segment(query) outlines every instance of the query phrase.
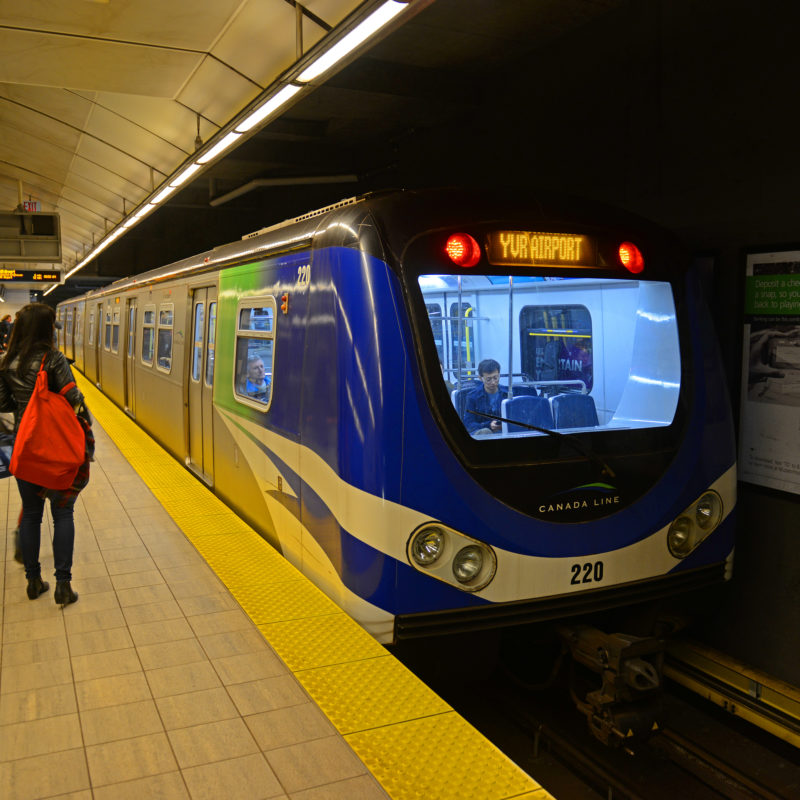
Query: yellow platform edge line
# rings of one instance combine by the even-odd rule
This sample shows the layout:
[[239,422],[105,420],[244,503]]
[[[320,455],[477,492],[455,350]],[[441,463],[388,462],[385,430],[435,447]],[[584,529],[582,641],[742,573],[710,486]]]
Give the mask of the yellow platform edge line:
[[[549,793],[438,697],[240,518],[77,370],[72,371],[93,415],[190,542],[197,549],[283,661],[394,800],[472,798],[476,800],[553,799]],[[265,582],[284,584],[302,580],[307,607],[292,608],[290,599],[282,619],[264,619],[275,611],[265,608]],[[447,747],[429,749],[428,735],[419,736],[420,730],[431,730]],[[414,712],[408,711],[410,695],[422,706]],[[198,512],[201,501],[214,509],[209,515]],[[364,667],[368,663],[382,662],[376,672]],[[464,795],[465,780],[475,794]],[[193,502],[187,503],[184,491],[191,494]],[[409,761],[420,745],[423,751]]]

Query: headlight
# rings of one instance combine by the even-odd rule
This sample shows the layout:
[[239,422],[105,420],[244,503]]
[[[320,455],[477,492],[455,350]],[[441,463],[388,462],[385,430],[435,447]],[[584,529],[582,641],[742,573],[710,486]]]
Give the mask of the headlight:
[[677,558],[685,558],[719,525],[723,517],[723,504],[719,495],[714,491],[707,491],[680,515],[675,520],[670,526],[667,536],[667,543],[671,554]]
[[426,523],[413,532],[407,543],[407,554],[409,563],[417,570],[429,576],[447,583],[463,591],[476,592],[487,586],[493,579],[497,569],[497,558],[492,548],[480,541],[467,536],[445,525],[437,523]]
[[457,580],[462,583],[467,583],[472,580],[480,573],[483,566],[483,556],[480,548],[476,546],[472,545],[461,549],[454,558],[453,563],[453,573]]
[[721,500],[715,492],[706,492],[697,502],[696,507],[696,520],[698,525],[704,530],[710,527],[715,527],[719,522],[721,516],[722,506]]
[[681,558],[687,555],[692,549],[692,525],[691,520],[686,517],[680,517],[670,525],[668,536],[668,545],[671,553],[675,556]]
[[438,528],[433,527],[421,530],[412,540],[410,549],[412,557],[416,563],[422,566],[428,566],[436,562],[443,552],[444,546],[444,534],[442,530]]

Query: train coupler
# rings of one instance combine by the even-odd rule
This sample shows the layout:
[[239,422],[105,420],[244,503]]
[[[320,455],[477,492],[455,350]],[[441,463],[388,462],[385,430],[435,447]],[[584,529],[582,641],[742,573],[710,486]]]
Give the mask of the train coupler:
[[584,700],[579,696],[574,673],[571,683],[572,698],[578,708],[587,718],[591,733],[604,744],[628,747],[636,740],[645,738],[657,728],[658,699],[661,687],[665,644],[664,640],[653,637],[642,638],[619,633],[609,634],[591,627],[579,625],[559,628],[559,635],[569,648],[575,662],[602,676],[600,688],[585,693]]

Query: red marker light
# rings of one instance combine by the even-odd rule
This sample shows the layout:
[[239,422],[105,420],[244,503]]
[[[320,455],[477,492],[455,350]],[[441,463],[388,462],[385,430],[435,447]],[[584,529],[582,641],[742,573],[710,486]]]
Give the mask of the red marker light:
[[619,255],[620,261],[625,268],[633,273],[640,273],[644,268],[644,260],[640,250],[636,245],[630,242],[623,242],[619,247]]
[[480,261],[481,255],[480,247],[475,239],[468,234],[458,233],[460,234],[454,234],[449,237],[445,246],[445,251],[449,257],[457,266],[464,267],[473,267]]

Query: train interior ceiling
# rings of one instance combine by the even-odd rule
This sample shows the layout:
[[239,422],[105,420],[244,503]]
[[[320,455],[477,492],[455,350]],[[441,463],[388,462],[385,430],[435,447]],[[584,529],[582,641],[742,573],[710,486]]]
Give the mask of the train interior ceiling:
[[[472,184],[512,185],[591,198],[636,213],[678,234],[694,258],[717,331],[736,419],[740,400],[745,253],[799,249],[794,190],[800,166],[792,154],[795,132],[782,113],[798,67],[790,4],[737,2],[541,0],[501,5],[491,0],[436,0],[422,3],[413,15],[169,199],[44,299],[54,303],[114,280],[176,261],[347,196],[388,188]],[[94,44],[81,63],[68,57],[64,65],[39,56],[32,78],[23,58],[6,60],[0,91],[4,111],[0,166],[0,205],[10,211],[24,195],[61,214],[64,273],[125,213],[193,152],[195,137],[207,142],[233,115],[224,98],[243,106],[296,57],[296,7],[282,0],[269,4],[274,64],[251,69],[258,48],[245,44],[257,2],[201,2],[189,27],[147,25],[169,11],[148,1],[134,4],[137,15],[115,21],[104,14],[115,4],[66,3],[58,13],[41,1],[2,14],[2,34],[17,53],[55,41]],[[784,680],[800,686],[800,665],[784,642],[800,627],[800,552],[796,538],[797,496],[740,483],[735,577],[701,612],[694,636]],[[301,23],[309,49],[360,4],[308,1]],[[533,331],[544,322],[519,316],[524,298],[511,325],[517,356],[509,371],[527,375],[519,325]],[[42,286],[7,283],[5,299],[10,310]],[[443,365],[456,384],[458,347],[442,338]],[[593,330],[596,365],[619,331]],[[109,68],[121,47],[130,55],[128,78]],[[450,299],[429,289],[430,304],[440,304],[444,337]],[[137,70],[156,51],[169,69]],[[598,411],[607,425],[619,406],[607,401]],[[474,292],[474,302],[489,303],[492,292]],[[610,386],[607,397],[623,398],[622,388]],[[663,419],[668,419],[671,399],[663,398]],[[574,311],[573,329],[580,330],[580,311]],[[562,296],[550,306],[571,305]]]

